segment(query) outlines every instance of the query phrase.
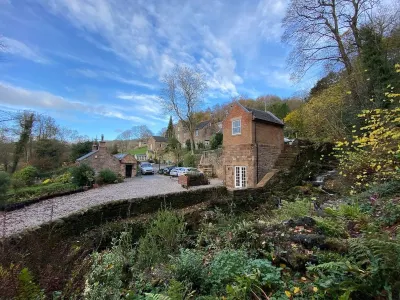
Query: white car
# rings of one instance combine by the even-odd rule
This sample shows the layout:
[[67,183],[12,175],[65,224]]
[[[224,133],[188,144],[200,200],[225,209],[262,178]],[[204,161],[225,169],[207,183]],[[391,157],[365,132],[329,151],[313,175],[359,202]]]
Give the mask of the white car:
[[149,163],[142,163],[140,166],[141,173],[144,175],[147,174],[154,174],[154,171],[153,166]]
[[179,168],[181,169],[177,172],[177,176],[185,175],[189,173],[196,174],[201,174],[201,173],[198,169],[190,167],[186,167],[182,168]]
[[178,175],[178,170],[179,172],[181,168],[182,169],[181,167],[177,167],[177,168],[172,169],[169,174],[170,176],[177,177]]

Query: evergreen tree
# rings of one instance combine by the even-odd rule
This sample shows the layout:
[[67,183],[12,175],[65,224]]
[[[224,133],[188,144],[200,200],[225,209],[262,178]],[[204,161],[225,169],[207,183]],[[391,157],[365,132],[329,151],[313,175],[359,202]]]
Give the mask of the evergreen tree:
[[173,123],[172,118],[172,116],[170,116],[170,118],[168,126],[166,132],[165,137],[169,139],[175,136],[174,131]]
[[361,59],[367,78],[368,97],[374,98],[375,104],[380,107],[384,107],[388,104],[383,102],[385,98],[384,94],[387,90],[388,92],[387,85],[397,83],[395,71],[388,58],[386,49],[382,35],[376,32],[373,27],[367,26],[361,29],[360,35],[363,43],[363,49],[361,55]]

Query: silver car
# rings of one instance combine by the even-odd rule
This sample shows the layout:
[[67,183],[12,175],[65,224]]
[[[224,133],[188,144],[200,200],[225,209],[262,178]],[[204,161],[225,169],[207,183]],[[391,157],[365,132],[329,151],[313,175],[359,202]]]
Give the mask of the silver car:
[[154,171],[153,166],[149,163],[142,163],[140,166],[141,173],[144,175],[147,174],[154,174]]

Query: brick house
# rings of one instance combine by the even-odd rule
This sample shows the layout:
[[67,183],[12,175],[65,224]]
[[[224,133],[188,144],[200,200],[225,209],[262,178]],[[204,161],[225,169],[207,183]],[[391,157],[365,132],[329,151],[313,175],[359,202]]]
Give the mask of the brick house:
[[[211,120],[207,120],[201,122],[197,124],[195,129],[194,140],[196,147],[201,143],[207,148],[210,144],[211,136],[217,132],[221,131],[222,127],[222,122],[214,122]],[[183,147],[186,147],[186,140],[190,139],[189,131],[185,128],[181,122],[177,122],[179,123],[175,127],[175,135],[177,139]]]
[[225,183],[228,188],[237,188],[256,187],[257,185],[269,171],[273,169],[274,165],[284,148],[284,136],[283,131],[284,123],[270,112],[266,112],[245,107],[238,103],[234,103],[229,113],[223,122],[223,171]]
[[97,173],[104,169],[110,169],[116,173],[128,178],[136,175],[137,161],[132,155],[128,154],[123,154],[111,155],[107,150],[106,143],[102,135],[102,139],[99,143],[99,147],[95,144],[94,144],[91,152],[77,159],[76,162],[78,165],[82,164],[86,164],[93,168],[95,171]]

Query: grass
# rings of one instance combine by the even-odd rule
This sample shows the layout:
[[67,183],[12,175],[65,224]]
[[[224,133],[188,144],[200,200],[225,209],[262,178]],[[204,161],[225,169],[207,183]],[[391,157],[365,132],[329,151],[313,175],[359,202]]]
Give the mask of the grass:
[[128,153],[132,155],[139,154],[145,154],[147,150],[147,146],[144,146],[142,147],[130,150],[128,150]]

